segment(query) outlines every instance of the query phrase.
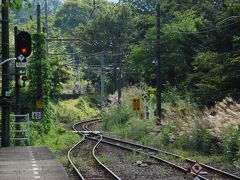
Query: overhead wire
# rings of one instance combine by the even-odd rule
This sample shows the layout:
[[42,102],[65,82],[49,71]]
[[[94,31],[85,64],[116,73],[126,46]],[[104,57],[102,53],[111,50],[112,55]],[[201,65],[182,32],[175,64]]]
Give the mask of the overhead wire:
[[[208,29],[201,31],[202,30],[198,31],[191,31],[193,32],[189,31],[175,31],[171,30],[171,32],[173,32],[183,34],[201,34],[210,32],[218,30],[218,28],[210,28],[212,29]],[[222,29],[224,29],[234,24],[236,24],[240,22],[240,21],[239,21],[225,25]],[[223,22],[223,20],[217,23],[216,24],[216,25],[221,24],[227,20],[227,17]],[[240,18],[240,16],[234,16],[239,18]]]
[[[219,28],[215,27],[210,29],[206,28],[206,30],[192,31],[175,31],[171,28],[170,32],[175,33],[188,35],[195,34],[201,34],[208,33],[219,30]],[[230,16],[216,23],[216,25],[220,25],[223,24],[228,21],[231,20],[235,19],[240,17],[240,16]],[[101,52],[91,53],[88,53],[88,55],[90,54],[90,56],[96,56],[102,53],[108,53],[110,54],[112,52],[102,51]],[[220,28],[223,29],[224,29],[234,24],[239,23],[239,21],[235,22],[228,24],[223,27]],[[130,42],[132,46],[133,45],[138,44],[142,41],[137,40],[135,41]],[[122,0],[119,0],[111,9],[112,9],[120,5],[121,1]],[[86,44],[89,45],[93,45],[93,43],[90,43],[86,41],[82,40],[81,42]],[[169,40],[165,40],[167,41],[161,42],[161,44],[165,44],[165,43],[169,42]],[[145,43],[149,44],[153,44],[156,42],[145,42]],[[110,14],[111,10],[109,10],[106,16]],[[73,54],[79,54],[83,52],[81,52],[77,52]],[[154,41],[155,41],[155,38],[151,40]],[[96,6],[96,1],[94,5]],[[96,8],[95,6],[94,11]],[[152,39],[147,39],[150,40]]]

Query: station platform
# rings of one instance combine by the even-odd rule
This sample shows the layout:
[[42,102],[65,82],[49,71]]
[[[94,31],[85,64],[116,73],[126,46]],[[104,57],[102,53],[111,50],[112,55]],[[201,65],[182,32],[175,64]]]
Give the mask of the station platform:
[[61,163],[57,161],[55,157],[47,147],[34,147],[28,146],[26,147],[12,147],[0,148],[0,180],[57,180],[69,180],[69,179],[65,170]]

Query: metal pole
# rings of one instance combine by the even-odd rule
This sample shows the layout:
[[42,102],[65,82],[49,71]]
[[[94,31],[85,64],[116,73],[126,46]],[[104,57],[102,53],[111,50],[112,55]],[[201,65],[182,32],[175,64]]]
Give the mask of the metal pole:
[[30,121],[29,112],[27,115],[27,125],[28,131],[27,129],[28,133],[28,144],[30,147]]
[[45,31],[47,35],[47,39],[48,37],[48,0],[45,0]]
[[100,54],[101,66],[101,109],[103,109],[104,95],[104,54]]
[[[118,109],[121,105],[121,99],[122,91],[121,93],[122,81],[122,57],[121,55],[123,51],[122,46],[123,42],[121,38],[121,31],[123,34],[124,30],[124,21],[125,19],[123,14],[125,6],[122,3],[122,14],[121,18],[122,20],[122,24],[119,34],[119,44],[118,53],[120,54],[119,59],[119,67],[118,82]],[[119,2],[120,5],[121,1],[121,0]]]
[[157,19],[157,25],[156,48],[156,54],[157,70],[157,125],[160,125],[161,123],[161,72],[160,55],[160,28],[161,30],[160,23],[160,0],[157,0],[156,10],[157,12],[156,21]]
[[117,67],[115,61],[114,63],[114,68],[113,81],[113,95],[117,89]]
[[119,65],[118,80],[118,107],[120,107],[121,103],[121,93],[122,95],[121,90],[122,85],[121,82],[122,84],[121,79],[122,81],[121,76],[121,70],[122,72],[121,67],[121,57],[120,60]]
[[81,74],[81,70],[80,63],[78,65],[77,75],[78,87],[78,92],[80,96],[81,94],[81,76],[80,78]]
[[37,33],[41,33],[41,13],[40,4],[37,4]]
[[[19,71],[17,67],[15,65],[15,115],[19,115],[20,113],[20,104],[19,99],[20,95],[19,78]],[[16,121],[15,127],[15,131],[16,129],[15,135],[17,139],[20,138],[20,134],[19,131],[21,127],[20,126],[19,121],[20,123],[20,118],[17,116],[15,116],[15,123]],[[17,56],[16,45],[16,39],[18,31],[17,27],[14,27],[14,31],[15,45],[15,57]],[[17,140],[15,143],[17,146],[20,145],[20,141]]]
[[47,40],[49,35],[48,26],[48,0],[45,0],[45,32],[47,36],[46,41],[45,45],[46,43],[46,58],[48,58],[48,40]]
[[[3,147],[7,147],[10,146],[10,109],[9,96],[8,98],[9,92],[9,65],[10,64],[6,63],[2,65],[2,132],[1,136],[2,140],[1,143]],[[8,7],[6,6],[7,0],[2,0],[2,4],[5,6],[2,6],[2,61],[9,58],[9,16]]]

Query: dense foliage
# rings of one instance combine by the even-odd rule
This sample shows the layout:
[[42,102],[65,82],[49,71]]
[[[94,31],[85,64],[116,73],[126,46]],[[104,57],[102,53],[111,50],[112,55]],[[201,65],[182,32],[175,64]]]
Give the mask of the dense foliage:
[[[104,63],[108,66],[104,70],[106,90],[108,94],[115,91],[121,77],[123,86],[138,84],[155,87],[156,81],[155,43],[156,39],[156,0],[125,0],[115,3],[103,0],[99,0],[94,3],[90,0],[77,1],[73,0],[49,0],[48,24],[48,38],[58,39],[54,41],[49,41],[46,47],[46,34],[34,34],[36,30],[36,4],[40,3],[42,12],[44,12],[44,0],[8,0],[6,5],[11,6],[10,17],[10,30],[16,25],[20,28],[33,33],[33,55],[29,58],[28,67],[28,76],[29,80],[25,88],[21,89],[22,112],[29,112],[35,109],[36,100],[41,98],[45,101],[44,118],[44,123],[34,123],[32,135],[36,137],[45,137],[45,133],[56,134],[65,133],[57,125],[56,130],[52,131],[54,118],[50,117],[49,104],[50,100],[58,100],[63,88],[63,84],[82,85],[81,90],[85,93],[86,86],[95,88],[95,92],[99,94],[100,78],[100,54],[104,53]],[[174,116],[183,116],[182,126],[194,118],[197,107],[212,106],[218,101],[229,95],[239,101],[240,95],[240,2],[232,0],[219,1],[207,0],[196,1],[190,0],[161,0],[161,63],[161,76],[163,87],[163,107],[165,115],[170,119]],[[139,119],[130,111],[129,105],[124,104],[120,109],[112,109],[105,114],[105,130],[115,131],[120,135],[146,142],[151,139],[155,142],[169,145],[174,139],[170,136],[175,133],[177,125],[173,122],[162,127],[161,132],[154,136],[151,132],[155,125],[153,121],[141,123]],[[192,149],[207,153],[215,147],[220,151],[226,153],[229,160],[239,161],[239,131],[234,127],[223,137],[213,136],[206,127],[198,126],[189,128],[196,129],[197,133],[189,132],[180,136],[175,140],[175,145],[184,149]],[[86,110],[90,105],[84,101],[84,97],[73,101],[62,101],[50,109],[58,108],[62,115],[61,122],[68,122],[67,117],[72,121],[84,118],[91,114],[95,115],[98,111],[79,112],[79,109]],[[135,92],[128,99],[142,95]],[[168,108],[176,110],[169,113]],[[189,111],[193,117],[187,117]],[[64,42],[60,39],[69,39]],[[14,44],[11,39],[10,45]]]
[[[158,147],[171,149],[188,157],[195,156],[194,159],[208,162],[212,160],[211,156],[216,160],[220,159],[229,163],[239,165],[240,159],[239,153],[240,151],[240,127],[238,126],[240,114],[240,105],[235,102],[230,98],[226,98],[223,102],[218,102],[212,109],[205,109],[203,114],[194,103],[191,103],[188,97],[181,96],[176,90],[169,87],[165,87],[167,90],[163,92],[164,100],[162,104],[165,110],[165,116],[161,127],[156,127],[155,122],[153,117],[147,120],[143,119],[140,115],[144,107],[142,102],[140,112],[134,112],[132,109],[132,98],[138,97],[144,92],[144,88],[140,87],[130,87],[123,90],[123,95],[124,94],[121,107],[114,106],[114,101],[116,101],[116,94],[111,98],[112,102],[107,109],[102,115],[104,121],[103,125],[103,129],[119,136],[125,139],[132,139],[140,142],[143,144],[152,145]],[[151,116],[154,109],[154,107],[150,105],[149,108]],[[150,104],[156,100],[152,97],[150,100]],[[235,118],[230,116],[234,114]]]
[[[218,2],[205,0],[206,1],[173,1],[163,0],[161,3],[161,46],[162,84],[166,84],[169,82],[171,86],[175,86],[182,92],[188,91],[192,93],[194,99],[201,105],[212,105],[215,101],[220,100],[228,95],[239,98],[239,69],[240,64],[239,59],[239,35],[240,17],[239,2],[231,1]],[[156,67],[154,63],[155,57],[155,40],[156,34],[155,5],[155,1],[144,1],[126,0],[119,4],[114,4],[110,2],[101,1],[97,1],[95,7],[91,6],[91,1],[86,1],[77,2],[68,0],[64,3],[57,13],[54,22],[54,27],[70,36],[81,38],[74,50],[88,56],[87,63],[91,65],[97,63],[97,53],[104,51],[112,56],[106,58],[107,64],[120,66],[120,61],[125,63],[122,65],[123,71],[124,84],[137,83],[143,80],[150,86],[155,86],[156,82]],[[108,73],[109,80],[106,85],[111,87],[114,78],[113,73]],[[75,14],[81,10],[80,16]]]
[[[199,105],[213,105],[215,101],[220,100],[229,95],[239,100],[239,70],[240,64],[239,60],[240,24],[240,3],[232,0],[224,1],[208,1],[210,0],[197,1],[161,0],[161,67],[162,84],[170,83],[174,87],[183,92],[188,91]],[[62,44],[52,42],[49,46],[50,52],[59,53],[75,53],[74,58],[59,57],[61,56],[50,57],[54,60],[51,65],[55,66],[62,65],[59,60],[66,61],[66,64],[85,62],[83,66],[99,64],[99,52],[105,52],[105,64],[113,66],[122,67],[123,85],[138,83],[143,81],[150,86],[156,86],[156,67],[154,63],[155,57],[156,22],[155,1],[145,1],[126,0],[116,4],[102,0],[96,1],[95,5],[89,0],[78,1],[68,0],[63,2],[59,0],[49,1],[49,26],[53,27],[48,31],[51,36],[58,37],[78,38],[80,40],[75,42],[60,43]],[[8,1],[11,7],[22,7],[24,11],[20,9],[13,12],[14,22],[20,23],[21,25],[27,23],[26,29],[35,29],[34,25],[36,21],[36,1],[30,1],[33,8],[28,9],[29,1]],[[114,73],[111,72],[106,74],[107,94],[116,89],[113,85],[116,81]],[[91,76],[87,77],[93,84],[98,81],[99,73],[95,70],[91,70]],[[59,80],[55,77],[62,74],[55,71],[52,81],[54,83]],[[55,94],[60,91],[61,87],[56,85]],[[44,10],[44,0],[39,1]]]
[[33,57],[32,55],[30,62],[29,60],[28,75],[30,80],[29,83],[29,95],[31,100],[33,100],[32,104],[33,104],[39,99],[43,99],[45,104],[47,105],[49,101],[50,89],[51,84],[50,77],[50,66],[49,61],[46,57],[45,38],[46,37],[42,34],[34,34],[33,37]]

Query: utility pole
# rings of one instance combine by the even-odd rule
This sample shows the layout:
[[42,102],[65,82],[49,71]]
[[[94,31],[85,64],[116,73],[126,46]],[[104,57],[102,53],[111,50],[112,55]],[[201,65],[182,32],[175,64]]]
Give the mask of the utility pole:
[[116,62],[114,62],[113,67],[113,95],[117,89],[117,69]]
[[40,4],[37,4],[37,33],[41,33],[41,16],[40,18],[41,14]]
[[95,12],[96,9],[96,0],[93,0],[93,6]]
[[103,109],[104,99],[104,54],[102,53],[100,54],[101,66],[101,109]]
[[[20,104],[19,100],[20,96],[19,77],[19,71],[17,67],[15,65],[15,115],[19,115],[20,113]],[[16,134],[15,132],[16,139],[20,138],[20,123],[19,125],[20,120],[19,116],[16,116],[15,118],[15,122],[16,122],[15,126]],[[17,27],[14,27],[14,31],[15,47],[15,58],[17,55],[16,42],[18,31]],[[17,146],[20,145],[20,141],[17,140],[15,143]]]
[[[10,64],[6,63],[2,65],[2,129],[1,136],[2,140],[1,141],[2,147],[6,147],[10,146],[10,103],[9,84],[9,65]],[[3,61],[9,58],[9,16],[8,7],[6,6],[7,0],[2,0],[2,61]]]
[[81,70],[80,63],[78,63],[77,72],[77,86],[79,95],[81,95],[81,76],[80,78],[81,74]]
[[161,123],[161,91],[161,70],[160,53],[160,28],[161,30],[160,21],[160,0],[157,0],[156,8],[157,14],[156,16],[157,24],[156,47],[156,54],[157,70],[157,125],[160,125]]
[[47,35],[47,39],[48,37],[48,0],[45,0],[45,31]]
[[121,79],[122,81],[121,76],[121,56],[119,59],[119,63],[118,68],[119,66],[118,75],[118,107],[120,107],[121,103],[121,97],[122,93],[121,92],[122,83]]
[[[47,38],[45,39],[48,39],[49,35],[48,26],[48,0],[45,0],[45,27],[44,25],[45,32],[47,36]],[[46,43],[46,56],[48,59],[48,40],[46,40],[46,41],[45,45]]]
[[[123,1],[121,5],[122,7],[122,16],[121,14],[122,25],[119,32],[119,45],[118,49],[119,57],[119,66],[118,81],[118,107],[122,106],[121,105],[121,101],[122,91],[121,92],[122,84],[122,54],[123,50],[122,47],[123,41],[123,37],[121,37],[121,34],[124,33],[124,21],[125,19],[123,14],[125,6],[123,5]],[[121,1],[121,0],[119,2],[120,5]]]

